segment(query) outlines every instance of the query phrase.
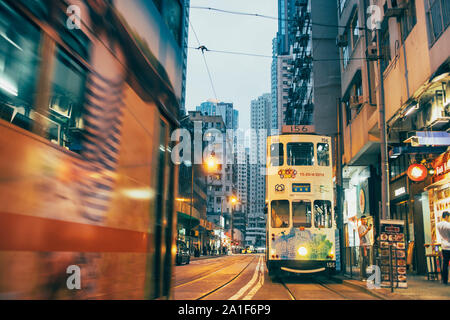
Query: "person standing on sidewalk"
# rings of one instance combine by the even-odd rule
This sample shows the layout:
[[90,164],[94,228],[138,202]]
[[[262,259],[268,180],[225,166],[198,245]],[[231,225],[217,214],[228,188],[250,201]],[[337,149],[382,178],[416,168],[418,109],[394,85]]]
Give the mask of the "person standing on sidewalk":
[[370,239],[369,234],[368,234],[372,227],[372,225],[368,226],[367,222],[367,218],[364,214],[361,218],[361,224],[358,229],[359,236],[360,240],[360,246],[361,268],[361,277],[363,281],[367,280],[367,272],[366,270],[368,266],[369,260]]
[[446,211],[442,215],[442,221],[437,224],[437,229],[442,239],[441,248],[442,246],[443,264],[441,270],[442,281],[446,286],[448,283],[448,268],[450,257],[450,213]]

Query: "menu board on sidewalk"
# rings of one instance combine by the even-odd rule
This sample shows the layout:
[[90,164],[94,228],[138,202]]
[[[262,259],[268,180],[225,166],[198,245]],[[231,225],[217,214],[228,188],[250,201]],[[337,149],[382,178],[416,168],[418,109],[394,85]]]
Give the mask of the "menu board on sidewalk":
[[380,220],[380,251],[381,273],[381,285],[385,287],[391,287],[391,274],[392,276],[392,286],[400,288],[407,288],[407,280],[406,273],[407,269],[406,258],[406,251],[405,226],[404,221],[400,220]]

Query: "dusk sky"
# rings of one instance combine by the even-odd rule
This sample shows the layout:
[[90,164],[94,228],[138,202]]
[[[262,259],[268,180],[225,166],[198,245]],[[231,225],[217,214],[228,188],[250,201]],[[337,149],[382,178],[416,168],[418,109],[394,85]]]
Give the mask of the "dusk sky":
[[[201,44],[211,50],[241,52],[271,56],[272,52],[272,41],[277,31],[277,21],[258,17],[236,15],[208,10],[194,8],[199,6],[216,8],[224,10],[252,13],[277,17],[277,0],[191,0],[190,19]],[[239,110],[239,128],[250,128],[250,104],[252,100],[265,93],[271,93],[271,58],[246,56],[212,52],[205,51],[205,55],[217,96],[218,101],[233,102],[235,109]],[[199,50],[188,49],[187,83],[186,94],[186,110],[193,110],[202,102],[215,98],[203,58]],[[189,47],[199,47],[197,40],[190,26],[189,37]]]

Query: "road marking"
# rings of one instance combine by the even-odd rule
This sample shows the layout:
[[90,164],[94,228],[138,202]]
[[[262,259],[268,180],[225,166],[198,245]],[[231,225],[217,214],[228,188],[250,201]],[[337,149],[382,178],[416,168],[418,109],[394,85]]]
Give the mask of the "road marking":
[[227,300],[238,300],[250,287],[254,285],[258,278],[260,266],[262,263],[262,256],[260,256],[252,278],[247,284],[243,287],[234,295]]
[[247,295],[247,296],[244,297],[243,300],[251,300],[261,287],[263,286],[264,282],[264,263],[261,263],[259,269],[259,280],[257,283]]

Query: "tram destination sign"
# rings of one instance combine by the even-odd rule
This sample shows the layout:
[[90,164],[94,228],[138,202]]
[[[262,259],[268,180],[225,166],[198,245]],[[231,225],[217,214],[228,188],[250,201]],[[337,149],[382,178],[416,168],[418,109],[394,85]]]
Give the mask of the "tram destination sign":
[[315,126],[311,125],[283,125],[282,128],[281,132],[284,133],[315,133]]

